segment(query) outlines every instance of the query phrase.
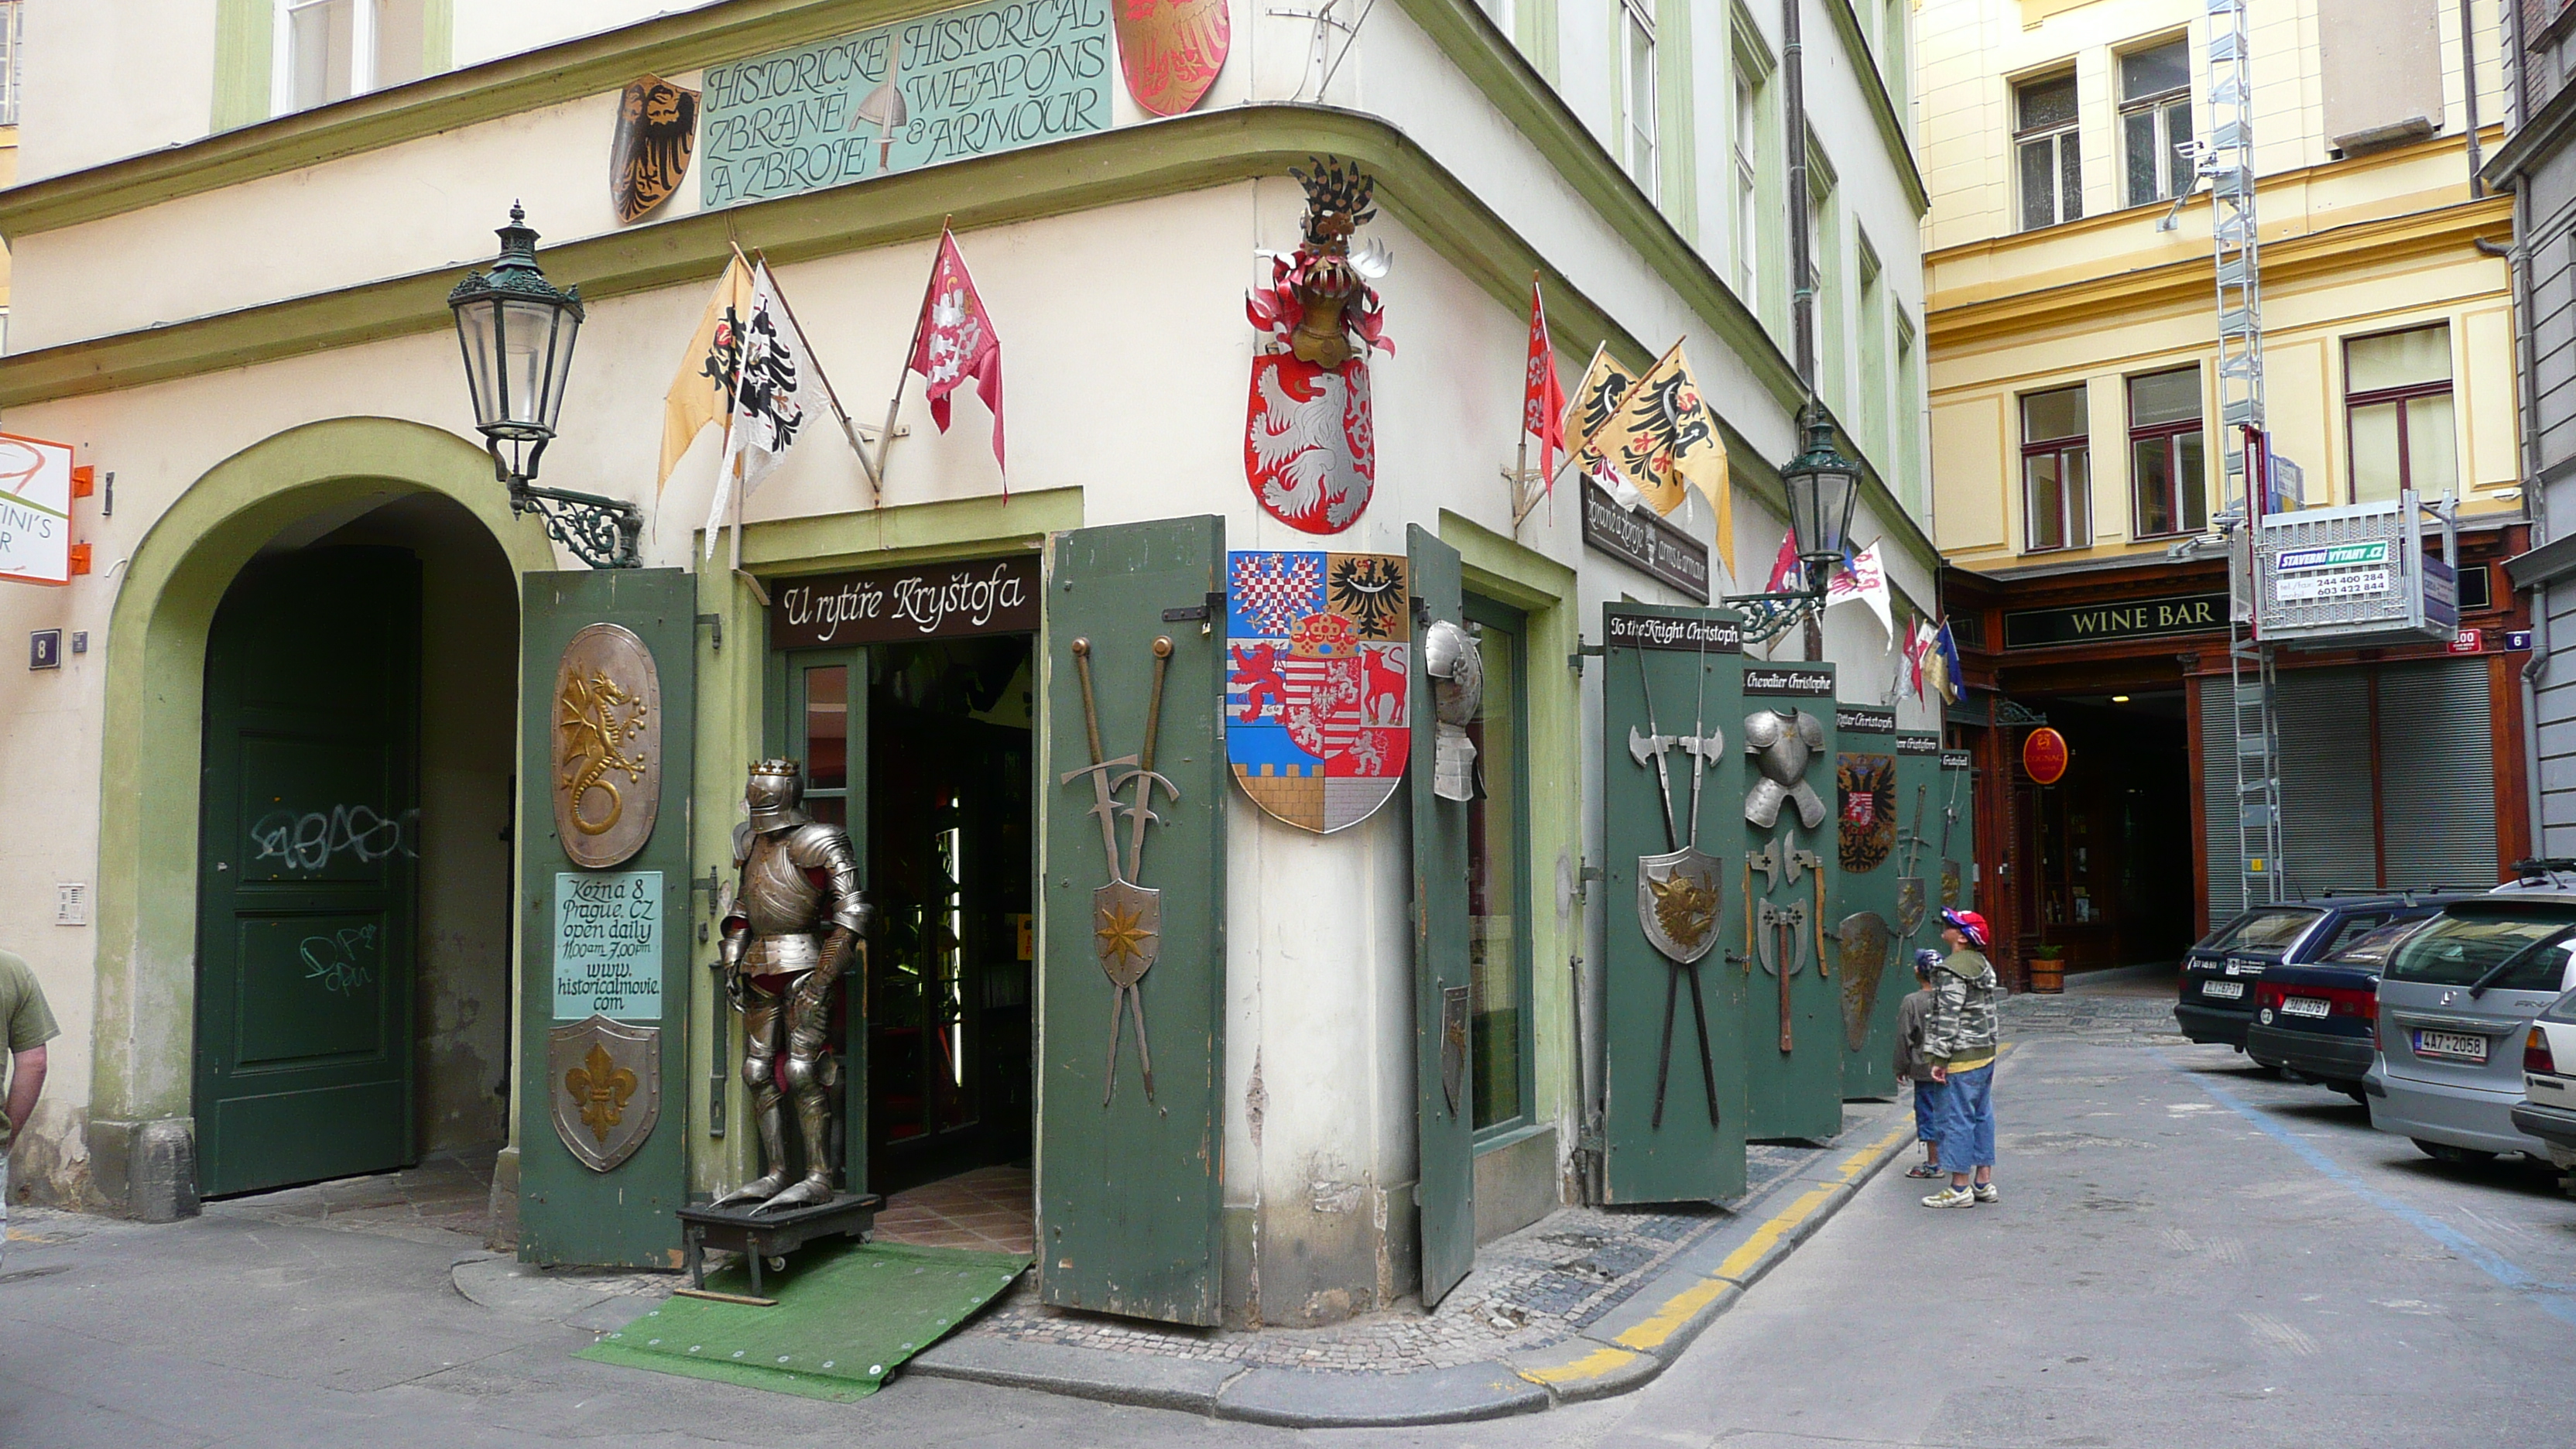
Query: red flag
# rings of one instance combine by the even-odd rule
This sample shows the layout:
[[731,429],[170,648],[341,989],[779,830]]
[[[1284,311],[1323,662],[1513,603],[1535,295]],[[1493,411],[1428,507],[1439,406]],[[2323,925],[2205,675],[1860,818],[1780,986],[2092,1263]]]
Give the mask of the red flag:
[[1524,431],[1540,440],[1541,460],[1539,474],[1553,490],[1553,453],[1565,449],[1564,419],[1567,403],[1560,381],[1537,281],[1534,277],[1525,385]]
[[1805,579],[1793,534],[1784,536],[1766,587],[1767,592],[1803,591]]
[[926,377],[925,393],[934,421],[944,434],[951,421],[950,394],[971,377],[979,396],[993,416],[993,449],[998,465],[1005,460],[1000,343],[951,234],[944,230],[920,317],[909,369]]

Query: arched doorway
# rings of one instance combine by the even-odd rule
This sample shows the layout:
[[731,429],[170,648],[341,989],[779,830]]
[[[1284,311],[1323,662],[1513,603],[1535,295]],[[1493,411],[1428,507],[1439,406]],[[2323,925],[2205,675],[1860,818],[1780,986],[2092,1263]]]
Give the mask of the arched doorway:
[[[479,1030],[504,1034],[493,1065],[507,1062],[508,866],[518,576],[555,565],[538,523],[512,516],[481,449],[445,431],[388,419],[352,418],[309,424],[264,440],[208,471],[172,502],[123,564],[108,637],[100,771],[97,1003],[89,1148],[101,1194],[143,1216],[186,1210],[189,1190],[170,1201],[167,1181],[140,1173],[145,1142],[199,1137],[201,879],[230,856],[202,851],[209,639],[236,583],[316,548],[395,548],[420,560],[415,772],[421,813],[410,836],[415,941],[499,975],[504,989],[478,1001],[470,1021],[432,976],[415,972],[401,1041],[417,1060],[442,1057]],[[400,1132],[415,1144],[490,1131],[487,1098],[499,1083],[459,1063],[413,1094]],[[452,759],[480,762],[489,719],[500,721],[497,784],[487,762],[450,771],[432,740],[457,740]],[[489,946],[442,923],[481,913]],[[284,960],[303,974],[301,934]],[[471,884],[491,874],[488,894]]]

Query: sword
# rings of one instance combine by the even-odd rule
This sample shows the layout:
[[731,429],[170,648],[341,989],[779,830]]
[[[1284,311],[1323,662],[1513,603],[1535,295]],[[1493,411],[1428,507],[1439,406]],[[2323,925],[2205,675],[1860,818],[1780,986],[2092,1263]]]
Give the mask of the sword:
[[1661,733],[1651,693],[1651,684],[1645,662],[1645,652],[1641,649],[1637,652],[1641,694],[1649,715],[1648,733],[1641,736],[1632,725],[1629,732],[1629,750],[1635,762],[1642,767],[1651,759],[1656,773],[1668,852],[1681,849],[1681,840],[1677,829],[1665,756],[1681,738]]

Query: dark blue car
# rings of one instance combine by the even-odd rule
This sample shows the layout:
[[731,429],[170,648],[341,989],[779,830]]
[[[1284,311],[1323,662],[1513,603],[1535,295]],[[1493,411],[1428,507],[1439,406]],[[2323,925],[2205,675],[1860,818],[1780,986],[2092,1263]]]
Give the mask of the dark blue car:
[[2363,1081],[2377,1056],[2378,985],[2390,951],[2434,918],[2430,915],[2402,916],[2366,933],[2317,962],[2272,966],[2255,986],[2255,1019],[2247,1028],[2246,1053],[2297,1078],[2331,1087],[2364,1101]]
[[2229,1045],[2272,1067],[2281,1063],[2260,1051],[2249,1051],[2248,1032],[2256,1017],[2256,986],[2273,968],[2316,962],[2390,922],[2434,915],[2456,894],[2397,893],[2364,895],[2328,895],[2317,899],[2259,906],[2238,914],[2192,948],[2182,964],[2179,1000],[2173,1012],[2183,1034],[2192,1042]]

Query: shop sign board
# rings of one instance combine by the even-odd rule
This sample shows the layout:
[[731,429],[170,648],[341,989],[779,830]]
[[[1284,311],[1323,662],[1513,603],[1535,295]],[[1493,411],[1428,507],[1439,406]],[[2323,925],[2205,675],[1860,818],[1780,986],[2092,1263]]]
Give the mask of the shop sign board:
[[61,585],[70,578],[70,509],[74,449],[69,445],[0,433],[0,579]]
[[2043,726],[2034,730],[2025,738],[2022,753],[2024,768],[2036,784],[2053,785],[2063,778],[2070,762],[2070,751],[2064,736],[2052,728]]
[[662,872],[648,870],[610,873],[560,872],[556,874],[553,1015],[556,1021],[581,1021],[595,1014],[622,1020],[659,1021],[663,1018],[661,914],[663,898]]
[[1735,619],[1720,617],[1673,617],[1613,612],[1605,616],[1606,642],[1611,646],[1697,652],[1738,654],[1742,652],[1741,624]]
[[1896,750],[1900,755],[1915,756],[1939,756],[1944,753],[1940,747],[1940,738],[1937,734],[1914,732],[1899,733]]
[[949,161],[968,159],[1105,129],[1111,124],[1112,16],[1109,0],[989,0],[706,69],[703,80],[701,201],[708,209],[791,195]]
[[964,562],[928,564],[799,578],[775,583],[770,612],[771,647],[789,649],[916,641],[1037,630],[1041,595],[1036,554]]
[[1581,500],[1582,537],[1587,546],[1621,560],[1677,589],[1698,603],[1710,601],[1709,547],[1649,511],[1623,509],[1608,491],[1588,478],[1582,481]]
[[1836,709],[1836,726],[1841,731],[1894,736],[1896,732],[1894,711],[1890,708],[1853,705],[1838,705]]
[[1748,665],[1743,674],[1743,692],[1749,696],[1786,696],[1828,698],[1834,693],[1834,677],[1830,668],[1807,668]]
[[2009,650],[2134,639],[2225,629],[2228,623],[2228,594],[2219,591],[2200,594],[2163,596],[2096,605],[2006,611],[2004,618],[2004,647]]

